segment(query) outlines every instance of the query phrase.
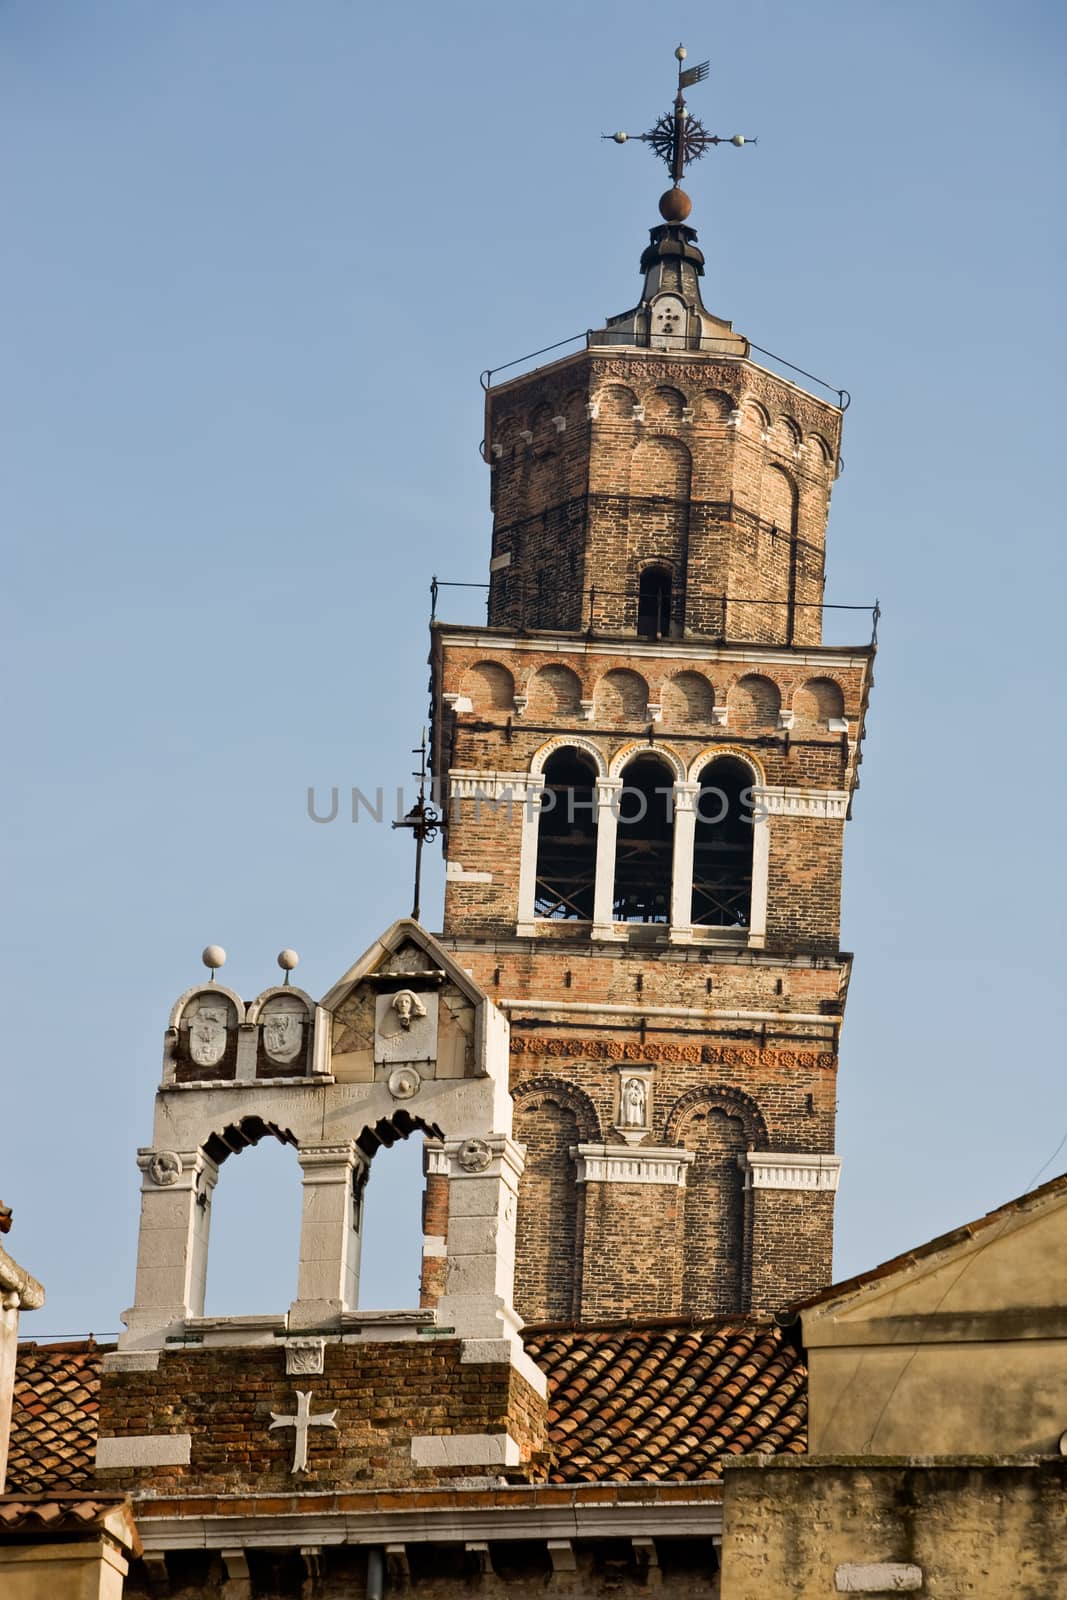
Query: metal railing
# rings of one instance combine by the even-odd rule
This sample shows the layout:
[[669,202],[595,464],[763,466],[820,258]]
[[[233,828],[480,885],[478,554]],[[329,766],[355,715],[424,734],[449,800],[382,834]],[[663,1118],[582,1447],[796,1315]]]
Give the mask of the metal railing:
[[[577,345],[589,348],[625,348],[652,349],[666,352],[715,354],[726,360],[745,360],[752,351],[774,365],[771,369],[782,368],[817,385],[828,394],[837,397],[834,402],[843,413],[852,402],[848,389],[833,385],[771,351],[747,341],[745,351],[739,354],[733,341],[702,338],[699,345],[690,345],[686,336],[645,333],[623,339],[611,337],[610,329],[587,330],[546,346],[494,368],[485,368],[479,377],[484,390],[490,390],[501,373],[509,373],[547,354]],[[513,376],[523,375],[514,371]]]
[[[727,593],[708,596],[703,605],[720,608],[722,629],[686,627],[676,602],[671,619],[679,629],[678,638],[726,639],[730,607],[757,606],[784,609],[787,623],[795,611],[818,610],[819,612],[860,612],[871,615],[871,647],[876,646],[881,608],[877,600],[873,604],[844,604],[824,601],[802,601],[794,598],[735,596]],[[598,627],[609,631],[636,629],[639,594],[637,589],[614,591],[597,586],[574,593],[582,601],[577,628],[563,631],[598,632]],[[560,623],[546,622],[543,615],[547,602],[544,596],[527,594],[524,589],[500,604],[509,614],[509,625],[521,631],[536,627],[550,630],[560,628]],[[440,589],[447,587],[485,591],[487,613],[490,599],[490,583],[441,580],[436,575],[430,580],[431,624],[437,620]],[[602,601],[624,601],[624,608],[616,608],[616,617],[606,620]],[[785,642],[792,643],[792,627],[784,629],[790,636]],[[617,620],[618,610],[624,610],[624,620]],[[649,637],[635,633],[635,637]]]

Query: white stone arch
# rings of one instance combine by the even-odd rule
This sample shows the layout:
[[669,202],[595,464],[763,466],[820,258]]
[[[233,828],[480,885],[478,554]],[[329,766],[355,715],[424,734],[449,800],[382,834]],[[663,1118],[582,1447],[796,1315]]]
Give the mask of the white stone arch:
[[579,735],[558,735],[549,740],[535,752],[531,760],[530,771],[531,777],[539,777],[543,775],[545,765],[552,755],[565,748],[574,748],[588,755],[595,761],[598,778],[608,777],[608,768],[602,750],[591,740]]
[[280,984],[269,987],[260,993],[255,1000],[249,1003],[245,1020],[250,1025],[258,1022],[263,1008],[267,1001],[276,996],[288,996],[302,1001],[313,1018],[317,1004],[307,992],[294,985]]
[[752,775],[753,840],[751,901],[747,944],[751,948],[762,948],[765,942],[769,875],[769,814],[761,803],[766,783],[765,773],[756,758],[745,748],[730,744],[718,744],[705,747],[690,764],[684,793],[688,798],[688,805],[677,804],[675,845],[676,877],[672,919],[672,939],[678,942],[692,941],[691,911],[693,884],[696,816],[695,805],[702,771],[716,760],[730,758],[744,765]]
[[236,1010],[238,1023],[246,1021],[246,1004],[238,993],[220,983],[205,980],[186,990],[175,1003],[169,1015],[168,1028],[175,1029],[180,1028],[185,1009],[193,998],[202,994],[222,995],[232,1002]]
[[679,784],[688,781],[684,762],[665,744],[647,739],[642,741],[628,741],[612,758],[606,775],[611,778],[621,778],[626,765],[637,757],[650,754],[662,758],[674,773],[675,782]]
[[705,747],[691,763],[687,775],[687,782],[698,783],[700,774],[704,767],[716,759],[727,756],[734,758],[748,766],[753,775],[753,786],[762,787],[766,782],[766,776],[759,762],[746,748],[729,744],[717,744]]

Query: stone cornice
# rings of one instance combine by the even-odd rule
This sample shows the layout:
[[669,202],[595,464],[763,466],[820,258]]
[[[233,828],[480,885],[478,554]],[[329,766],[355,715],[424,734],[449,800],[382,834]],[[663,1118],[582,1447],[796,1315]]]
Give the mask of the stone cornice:
[[748,1151],[737,1159],[745,1174],[746,1188],[835,1192],[838,1186],[842,1158],[833,1154],[822,1154]]
[[695,1159],[694,1153],[679,1148],[614,1146],[599,1144],[573,1146],[570,1153],[577,1163],[576,1179],[577,1183],[596,1182],[658,1184],[685,1187],[687,1169]]
[[43,1286],[15,1262],[7,1252],[0,1246],[0,1302],[5,1310],[38,1309],[44,1304],[45,1294]]
[[752,792],[754,809],[773,816],[801,817],[846,821],[850,793],[846,790],[802,788],[782,786],[754,786]]
[[710,639],[647,642],[631,637],[590,639],[586,634],[529,632],[519,636],[511,629],[453,625],[439,622],[433,625],[442,645],[484,650],[491,641],[494,652],[589,656],[629,657],[659,661],[680,660],[707,664],[736,662],[775,665],[784,662],[814,669],[840,668],[846,669],[866,663],[873,654],[873,646],[762,645],[749,642],[732,644]]
[[[643,1536],[720,1539],[722,1528],[722,1485],[716,1479],[669,1485],[655,1483],[507,1486],[494,1479],[478,1486],[390,1492],[390,1509],[380,1509],[375,1491],[285,1495],[285,1510],[276,1510],[280,1496],[241,1495],[233,1500],[241,1512],[228,1515],[227,1496],[138,1499],[134,1505],[138,1528],[147,1552],[250,1546],[273,1549],[313,1545],[465,1542],[541,1538],[587,1539]],[[256,1512],[257,1498],[272,1502],[270,1511]]]

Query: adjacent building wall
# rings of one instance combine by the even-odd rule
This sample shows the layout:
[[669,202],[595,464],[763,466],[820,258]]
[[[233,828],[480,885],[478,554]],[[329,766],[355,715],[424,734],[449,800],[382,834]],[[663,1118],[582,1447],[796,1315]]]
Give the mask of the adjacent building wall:
[[1067,1487],[1067,1460],[958,1459],[954,1461],[905,1458],[883,1464],[870,1458],[750,1457],[727,1463],[725,1487],[722,1600],[762,1600],[788,1595],[793,1600],[823,1600],[836,1593],[919,1593],[947,1600],[1047,1600],[1064,1593],[1064,1492]]

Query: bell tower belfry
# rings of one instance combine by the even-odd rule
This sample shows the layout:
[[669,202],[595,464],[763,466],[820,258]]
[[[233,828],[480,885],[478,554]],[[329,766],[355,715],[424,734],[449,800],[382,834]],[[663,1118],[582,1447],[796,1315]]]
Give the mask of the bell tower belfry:
[[515,1137],[528,1150],[518,1204],[515,1309],[527,1319],[770,1311],[829,1281],[838,1157],[833,1153],[838,1043],[852,958],[840,949],[840,878],[844,826],[855,784],[875,646],[822,643],[825,534],[847,396],[825,397],[777,370],[703,303],[704,260],[679,180],[687,163],[721,140],[690,117],[682,93],[705,69],[681,69],[674,111],[643,136],[675,178],[641,259],[641,300],[588,335],[584,349],[487,389],[485,440],[493,517],[487,626],[432,625],[433,765],[445,817],[445,944],[509,1018]]

